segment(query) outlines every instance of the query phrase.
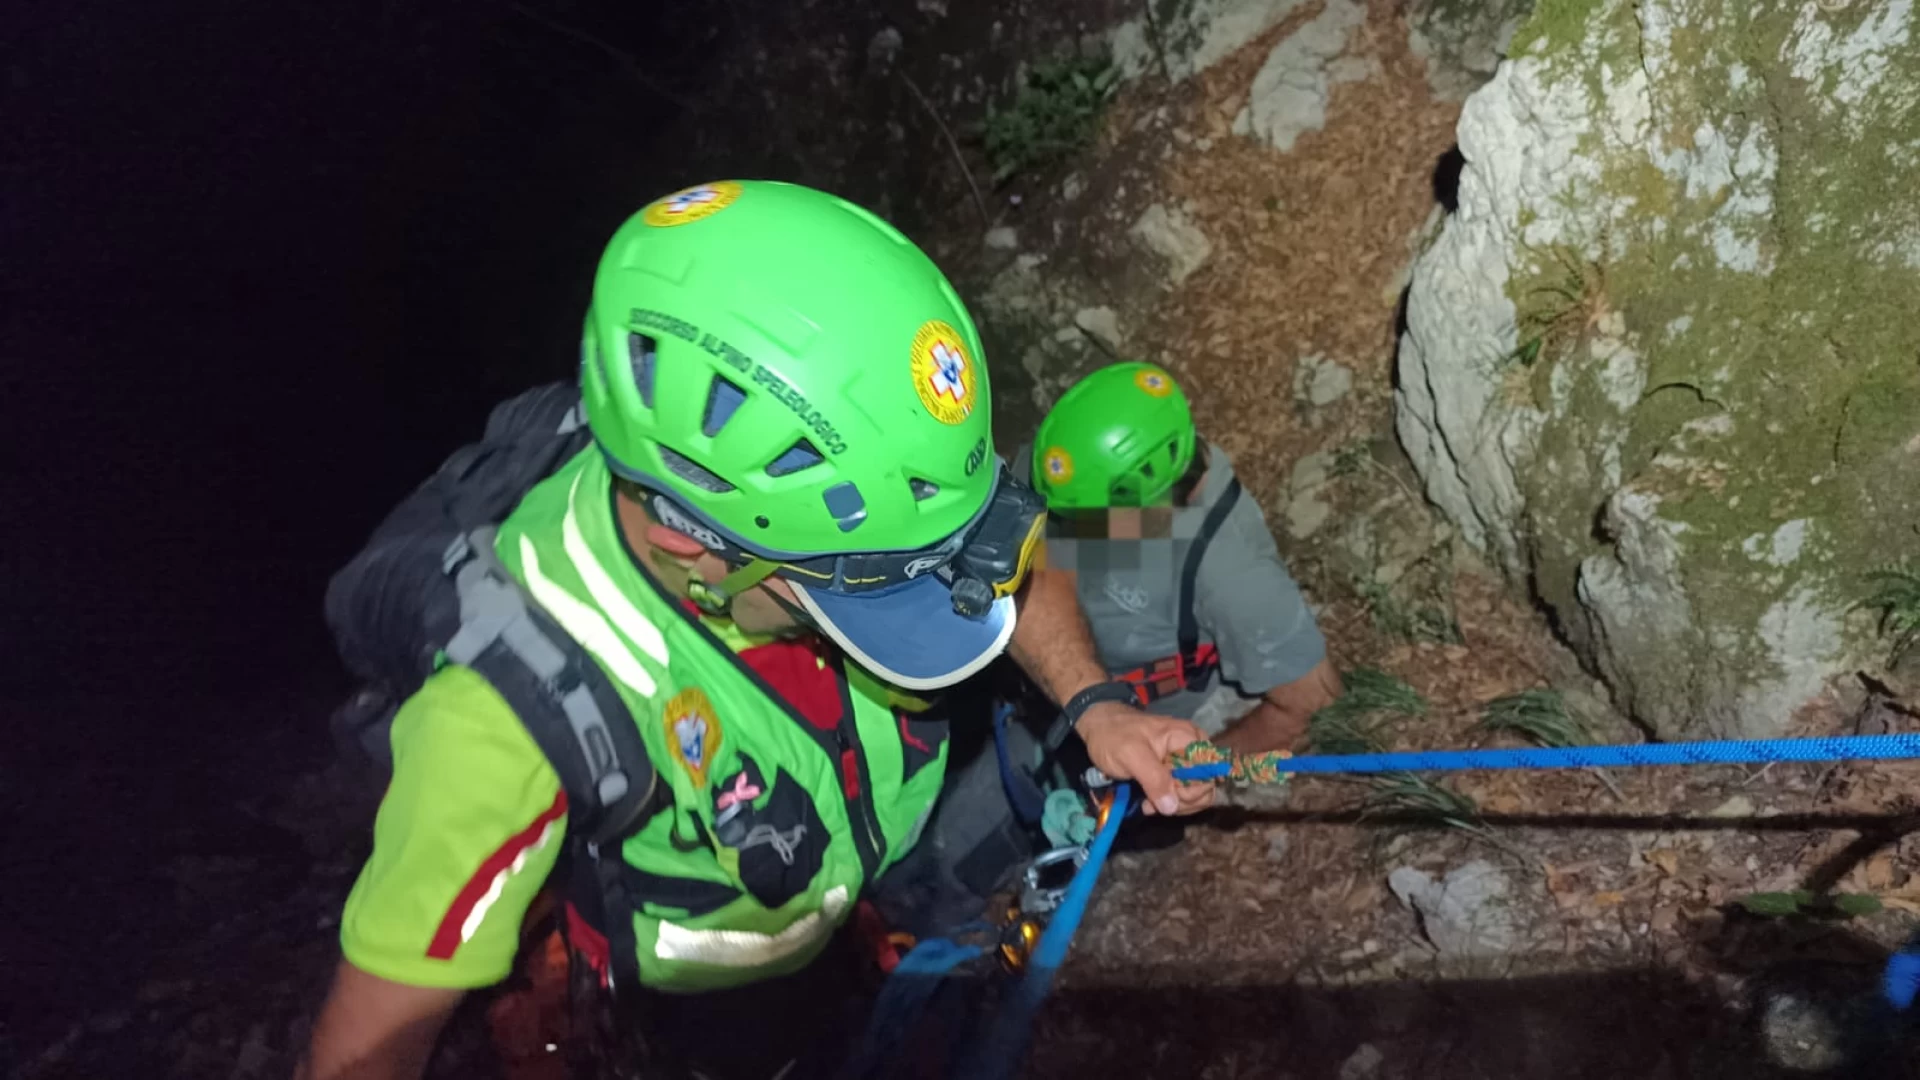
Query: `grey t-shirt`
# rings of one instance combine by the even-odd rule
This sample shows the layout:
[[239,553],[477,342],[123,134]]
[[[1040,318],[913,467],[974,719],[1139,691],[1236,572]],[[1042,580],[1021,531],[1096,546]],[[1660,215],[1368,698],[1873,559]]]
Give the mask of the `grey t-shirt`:
[[[1326,646],[1312,612],[1284,566],[1262,511],[1244,490],[1202,556],[1193,595],[1201,641],[1215,644],[1222,666],[1203,690],[1178,692],[1156,701],[1152,711],[1191,719],[1222,680],[1249,700],[1308,674],[1326,655]],[[1075,572],[1079,599],[1086,614],[1103,664],[1111,674],[1122,674],[1177,654],[1180,576],[1188,552],[1208,512],[1225,491],[1233,473],[1227,454],[1211,445],[1209,467],[1199,501],[1173,511],[1170,537],[1123,540],[1070,538],[1055,519],[1048,524],[1047,567]],[[1017,477],[1031,478],[1031,447],[1023,447],[1013,460]]]

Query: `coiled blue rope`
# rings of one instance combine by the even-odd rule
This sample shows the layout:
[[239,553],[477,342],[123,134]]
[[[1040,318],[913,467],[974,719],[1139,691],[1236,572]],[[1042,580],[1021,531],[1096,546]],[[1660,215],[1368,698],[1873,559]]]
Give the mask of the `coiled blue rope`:
[[[888,1075],[887,1069],[908,1039],[916,1037],[916,1025],[948,974],[986,952],[983,945],[962,943],[949,938],[933,938],[919,943],[896,965],[875,1002],[864,1037],[853,1054],[836,1075],[838,1080],[861,1080]],[[955,934],[983,932],[989,929],[984,923],[960,928]]]
[[1085,914],[1099,876],[1130,803],[1130,784],[1116,785],[1108,815],[1089,848],[1087,861],[1076,873],[1028,961],[1025,975],[1015,984],[976,1053],[955,1075],[959,1077],[993,1080],[1014,1075],[1030,1038],[1033,1021],[1051,986]]
[[[1897,734],[1761,740],[1734,740],[1545,748],[1511,748],[1393,752],[1345,755],[1309,755],[1279,759],[1272,764],[1283,774],[1353,774],[1398,772],[1738,764],[1777,762],[1920,758],[1920,734]],[[1233,771],[1230,761],[1179,767],[1173,777],[1187,782],[1223,779]]]

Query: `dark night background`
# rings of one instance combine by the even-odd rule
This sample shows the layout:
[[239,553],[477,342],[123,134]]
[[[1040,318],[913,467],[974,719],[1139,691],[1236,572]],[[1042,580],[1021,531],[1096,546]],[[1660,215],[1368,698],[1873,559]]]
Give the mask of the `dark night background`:
[[[946,159],[915,152],[938,138],[920,107],[868,56],[867,43],[886,25],[943,51],[974,51],[967,76],[999,77],[1001,59],[1061,31],[1022,0],[997,0],[932,24],[912,0],[817,0],[677,6],[641,0],[508,0],[110,6],[96,1],[14,10],[4,54],[5,492],[1,787],[7,880],[0,901],[0,1065],[38,1050],[119,1003],[243,996],[272,976],[318,994],[320,979],[253,941],[331,942],[332,931],[286,897],[323,875],[312,835],[286,819],[292,805],[324,818],[329,799],[299,792],[333,757],[325,717],[349,689],[320,616],[324,583],[398,498],[479,428],[490,405],[529,384],[571,375],[594,262],[615,226],[653,196],[718,175],[764,176],[825,186],[881,210],[912,234],[968,197]],[[194,988],[154,984],[228,939],[254,954]],[[936,97],[956,74],[921,73]],[[365,837],[356,816],[330,834]]]
[[[608,53],[500,3],[402,5],[355,2],[326,5],[37,5],[12,12],[6,61],[6,540],[4,660],[6,861],[2,1059],[37,1045],[98,1002],[133,992],[154,949],[195,928],[161,919],[159,864],[176,853],[243,854],[287,840],[231,806],[326,758],[325,712],[344,688],[319,612],[324,581],[393,502],[479,424],[489,404],[524,384],[569,373],[593,262],[603,238],[646,198],[693,179],[659,136],[675,107]],[[640,4],[571,13],[617,41],[675,29]],[[671,66],[646,79],[664,87],[726,43],[711,33],[656,52]],[[242,908],[269,898],[234,894],[217,902]]]

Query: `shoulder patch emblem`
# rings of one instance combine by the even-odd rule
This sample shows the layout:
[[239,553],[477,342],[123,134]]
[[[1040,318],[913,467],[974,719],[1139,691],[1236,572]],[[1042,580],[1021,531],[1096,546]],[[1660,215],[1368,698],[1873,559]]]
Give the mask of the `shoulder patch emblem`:
[[699,787],[706,787],[709,764],[713,761],[722,738],[722,728],[711,702],[700,687],[689,687],[672,696],[664,706],[663,717],[671,753]]
[[976,373],[961,336],[951,325],[939,320],[929,320],[915,333],[910,350],[912,375],[918,397],[929,413],[943,424],[958,425],[969,416],[975,405]]
[[672,227],[704,219],[720,212],[733,203],[742,193],[742,185],[733,181],[717,181],[680,190],[648,204],[641,214],[645,224],[656,227]]

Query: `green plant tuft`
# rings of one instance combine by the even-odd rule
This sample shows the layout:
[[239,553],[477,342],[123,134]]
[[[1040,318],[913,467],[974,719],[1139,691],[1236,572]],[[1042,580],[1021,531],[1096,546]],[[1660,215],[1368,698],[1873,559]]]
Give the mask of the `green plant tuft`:
[[1427,824],[1461,829],[1474,832],[1485,832],[1485,826],[1478,823],[1478,806],[1470,797],[1411,773],[1392,773],[1373,778],[1363,808],[1364,813],[1389,814],[1408,819],[1409,825]]
[[1343,695],[1330,708],[1343,706],[1356,710],[1393,712],[1408,716],[1425,715],[1428,703],[1404,680],[1371,667],[1359,667],[1343,675]]
[[1604,264],[1593,262],[1562,244],[1547,247],[1545,259],[1540,260],[1537,283],[1516,298],[1518,345],[1503,358],[1503,365],[1531,368],[1544,350],[1556,355],[1567,342],[1580,338],[1609,310],[1609,284]]
[[1559,691],[1548,688],[1535,688],[1495,700],[1485,707],[1479,726],[1488,732],[1511,733],[1548,747],[1567,747],[1591,742],[1591,736],[1582,723],[1570,714]]
[[1041,167],[1077,152],[1092,141],[1101,112],[1114,88],[1119,72],[1107,59],[1057,59],[1032,66],[1011,105],[1003,109],[990,108],[983,127],[985,150],[994,167],[993,182],[998,183],[1017,173]]
[[1405,681],[1373,668],[1361,667],[1343,675],[1343,694],[1313,716],[1310,722],[1309,741],[1314,752],[1324,754],[1352,754],[1374,752],[1384,748],[1379,736],[1394,716],[1409,717],[1424,715],[1427,705],[1423,698]]
[[[1308,732],[1312,753],[1331,755],[1375,753],[1386,749],[1382,734],[1397,720],[1425,715],[1429,705],[1406,681],[1374,668],[1362,666],[1343,675],[1343,695],[1313,716]],[[1368,792],[1362,807],[1363,813],[1392,815],[1413,826],[1454,827],[1489,836],[1488,830],[1477,822],[1478,808],[1471,798],[1411,773],[1391,773],[1367,778]]]
[[1866,581],[1876,591],[1857,603],[1856,607],[1876,610],[1880,613],[1879,632],[1891,640],[1892,656],[1896,659],[1920,642],[1920,562],[1904,561],[1867,574]]
[[1309,743],[1313,753],[1328,755],[1348,755],[1378,752],[1383,748],[1376,736],[1377,723],[1369,723],[1365,717],[1336,710],[1330,706],[1314,716],[1309,723]]
[[1356,475],[1364,470],[1371,455],[1369,439],[1361,438],[1343,444],[1332,451],[1328,469],[1329,475],[1335,477],[1347,477]]
[[1413,642],[1429,642],[1439,644],[1458,644],[1462,639],[1457,624],[1451,615],[1440,606],[1409,603],[1399,598],[1390,587],[1376,581],[1368,580],[1356,584],[1356,591],[1367,606],[1370,618],[1375,628],[1383,634]]

